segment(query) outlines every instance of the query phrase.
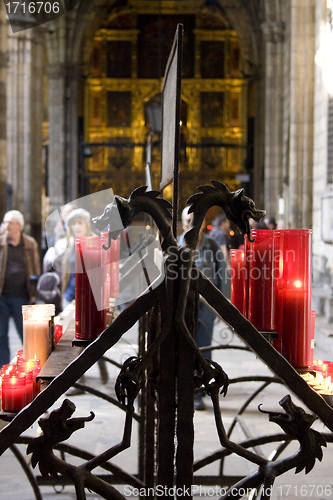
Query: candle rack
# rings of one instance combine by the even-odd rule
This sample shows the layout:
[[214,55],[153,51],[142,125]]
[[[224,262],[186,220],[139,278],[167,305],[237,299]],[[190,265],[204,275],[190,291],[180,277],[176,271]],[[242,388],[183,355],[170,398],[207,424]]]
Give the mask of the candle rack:
[[[223,368],[213,361],[205,359],[195,343],[197,301],[200,294],[289,389],[333,431],[333,409],[309,385],[288,362],[201,272],[191,273],[191,269],[195,268],[194,255],[200,228],[207,212],[213,204],[222,207],[228,218],[250,237],[248,218],[260,220],[265,212],[256,209],[252,200],[244,196],[243,191],[231,192],[221,183],[213,180],[212,185],[203,186],[188,200],[194,215],[191,229],[186,233],[183,246],[179,249],[171,229],[171,205],[155,191],[147,191],[145,187],[136,189],[128,200],[117,196],[101,216],[95,219],[96,227],[103,227],[120,215],[124,227],[129,226],[138,212],[145,212],[153,218],[160,232],[165,262],[165,276],[155,287],[151,286],[122,312],[76,359],[70,363],[30,405],[22,410],[0,433],[0,454],[23,438],[21,434],[31,425],[121,338],[123,334],[141,318],[146,322],[143,326],[145,349],[140,357],[132,357],[124,363],[116,383],[116,392],[119,403],[125,412],[124,435],[119,444],[88,460],[79,468],[55,457],[52,448],[90,421],[93,415],[82,418],[71,418],[75,408],[71,402],[65,402],[61,408],[51,413],[50,417],[38,420],[44,434],[29,443],[28,452],[32,452],[32,466],[39,464],[43,476],[61,474],[74,482],[78,500],[85,499],[85,488],[95,491],[104,498],[125,498],[116,489],[92,472],[96,467],[105,463],[112,467],[112,458],[131,445],[132,422],[135,417],[134,402],[139,393],[144,401],[140,418],[150,418],[150,426],[145,425],[144,444],[144,469],[137,483],[147,487],[156,484],[171,488],[175,485],[189,491],[198,480],[192,472],[201,468],[193,460],[194,431],[193,426],[193,396],[196,389],[204,388],[212,400],[219,445],[223,447],[218,459],[233,452],[259,467],[256,475],[239,479],[226,494],[236,498],[244,487],[272,486],[274,478],[291,469],[311,471],[316,458],[322,459],[321,447],[331,440],[331,434],[322,435],[310,428],[314,418],[293,404],[289,394],[279,402],[284,412],[269,412],[269,419],[276,422],[288,436],[282,434],[281,441],[296,439],[300,444],[299,454],[275,462],[249,450],[248,445],[235,443],[225,429],[218,394],[227,395],[229,380]],[[187,272],[171,274],[175,264]],[[134,480],[124,472],[123,477],[132,485]],[[156,399],[157,411],[151,399],[151,391]],[[223,475],[213,479],[223,484]],[[157,442],[151,442],[151,436],[157,436]],[[176,434],[178,447],[173,447]],[[157,443],[157,454],[153,451]],[[109,235],[116,238],[118,233]],[[308,446],[310,440],[314,446]]]

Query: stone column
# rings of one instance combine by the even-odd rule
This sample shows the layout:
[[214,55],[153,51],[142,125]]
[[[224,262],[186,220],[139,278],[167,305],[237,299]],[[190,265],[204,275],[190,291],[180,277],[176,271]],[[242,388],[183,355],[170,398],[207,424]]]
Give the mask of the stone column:
[[278,213],[278,199],[282,194],[283,190],[282,159],[282,131],[283,109],[283,53],[285,49],[284,40],[284,25],[281,21],[262,23],[261,28],[263,36],[265,60],[264,67],[265,92],[264,103],[264,128],[263,132],[264,140],[264,208],[269,216],[277,217]]
[[78,190],[78,127],[78,82],[80,75],[81,69],[73,65],[68,73],[67,82],[66,109],[66,128],[67,132],[66,137],[66,202],[76,199],[79,195]]
[[50,212],[57,209],[62,205],[77,198],[78,196],[77,178],[78,172],[77,168],[78,160],[77,100],[78,74],[75,67],[69,67],[65,64],[50,64],[46,66],[49,83],[49,182],[48,190],[50,201]]
[[59,64],[47,65],[47,69],[49,92],[49,129],[48,182],[48,190],[50,202],[50,213],[65,204],[65,92],[66,70],[65,65]]
[[291,35],[290,46],[290,122],[289,126],[290,132],[289,155],[288,190],[289,204],[287,226],[293,228],[312,228],[312,193],[313,171],[313,135],[314,113],[314,69],[315,47],[315,0],[291,0],[290,31]]
[[24,31],[9,35],[8,43],[9,49],[9,55],[7,95],[7,140],[8,180],[13,188],[13,208],[20,210],[24,214],[26,222],[26,230],[40,242],[41,236],[41,192],[43,180],[42,175],[42,81],[44,27],[36,27]]
[[7,33],[8,27],[6,19],[6,13],[3,2],[0,3],[0,221],[6,211],[6,199],[7,191],[6,187],[7,183],[7,167],[6,144],[6,89],[7,67],[7,60],[8,56],[7,49]]

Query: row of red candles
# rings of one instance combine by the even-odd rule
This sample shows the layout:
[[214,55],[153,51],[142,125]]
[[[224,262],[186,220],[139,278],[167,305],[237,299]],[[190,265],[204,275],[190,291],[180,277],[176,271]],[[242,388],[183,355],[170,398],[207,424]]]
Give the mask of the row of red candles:
[[324,378],[331,377],[332,381],[333,379],[333,363],[332,361],[314,360],[312,366],[312,370],[316,372],[322,373],[322,374]]
[[245,249],[231,250],[231,301],[254,326],[261,332],[278,332],[278,339],[272,341],[274,347],[297,369],[311,369],[313,358],[315,312],[311,312],[311,272],[312,230],[251,230],[251,243],[245,236]]
[[40,361],[36,359],[24,359],[23,354],[23,350],[17,351],[16,360],[16,365],[12,364],[5,365],[1,368],[0,375],[1,410],[7,412],[18,412],[28,404],[37,396],[40,391],[40,381],[37,381],[37,377],[40,370]]

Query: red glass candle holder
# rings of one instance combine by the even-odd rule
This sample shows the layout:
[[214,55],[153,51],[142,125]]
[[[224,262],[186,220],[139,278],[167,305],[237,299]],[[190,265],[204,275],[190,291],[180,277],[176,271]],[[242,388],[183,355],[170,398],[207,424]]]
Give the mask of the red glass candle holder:
[[249,273],[248,276],[249,287],[248,298],[248,318],[255,327],[260,331],[273,332],[278,330],[278,285],[281,279],[280,258],[280,231],[268,230],[251,230],[251,238],[255,241],[246,243],[246,259]]
[[30,370],[26,370],[22,371],[22,374],[25,375],[26,379],[25,390],[25,405],[29,404],[33,400],[34,396],[34,379],[33,372],[30,368]]
[[247,315],[247,301],[248,279],[248,271],[246,267],[245,258],[245,249],[231,249],[230,252],[230,264],[231,268],[230,272],[231,282],[231,300],[232,304],[236,306],[239,311],[246,317]]
[[56,346],[59,342],[63,334],[63,325],[62,321],[59,316],[55,316],[54,319],[54,346]]
[[18,350],[16,354],[16,361],[17,365],[19,364],[20,360],[20,359],[24,359],[24,356],[23,349],[19,350]]
[[26,399],[26,379],[25,375],[18,373],[12,371],[10,374],[7,374],[2,377],[2,389],[1,410],[8,412],[17,412],[24,408]]
[[40,381],[37,381],[37,377],[41,369],[40,362],[40,360],[34,359],[27,360],[25,359],[21,359],[17,366],[17,369],[23,373],[31,372],[32,373],[32,377],[33,389],[32,396],[33,398],[37,396],[39,394],[40,390]]
[[283,325],[282,354],[295,368],[306,369],[312,366],[311,353],[311,263],[312,241],[312,230],[286,230],[282,231],[283,245],[283,278],[284,284],[282,301],[283,307]]
[[106,253],[102,247],[103,239],[98,236],[94,237],[80,237],[75,239],[75,270],[76,274],[75,281],[75,338],[82,340],[95,340],[106,326],[105,286],[107,265],[106,264]]
[[333,378],[333,362],[331,361],[324,361],[324,363],[326,366],[326,376],[328,377],[330,376],[332,380]]
[[333,380],[333,363],[332,361],[318,360],[314,360],[313,362],[312,369],[317,372],[322,374],[324,378],[328,377],[329,375]]
[[2,376],[8,374],[13,370],[15,369],[15,366],[11,364],[6,364],[1,367],[0,374]]

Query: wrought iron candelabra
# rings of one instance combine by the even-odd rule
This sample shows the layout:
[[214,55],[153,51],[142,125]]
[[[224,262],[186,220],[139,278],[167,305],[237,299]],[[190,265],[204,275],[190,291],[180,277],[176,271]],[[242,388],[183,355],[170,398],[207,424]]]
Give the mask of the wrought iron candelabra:
[[[108,500],[125,498],[118,490],[92,472],[99,466],[109,467],[124,482],[140,489],[154,488],[157,484],[165,488],[165,498],[174,496],[166,493],[176,486],[191,499],[191,488],[194,483],[194,470],[199,470],[200,464],[194,464],[193,398],[196,389],[204,387],[212,401],[217,433],[222,450],[219,456],[234,453],[257,465],[258,471],[232,485],[221,498],[241,498],[243,489],[263,487],[261,499],[268,499],[276,477],[291,469],[310,471],[317,460],[322,460],[322,447],[326,445],[325,436],[310,428],[316,417],[293,404],[288,394],[280,402],[283,412],[267,412],[270,420],[279,424],[286,436],[280,440],[299,440],[299,450],[293,456],[278,460],[268,460],[246,446],[234,442],[225,430],[219,402],[220,394],[227,395],[229,377],[219,364],[205,358],[195,342],[199,294],[203,297],[223,320],[227,322],[247,345],[276,375],[333,432],[333,410],[299,375],[294,369],[195,265],[194,256],[202,223],[207,212],[214,205],[220,206],[231,221],[250,238],[249,218],[260,221],[265,212],[256,208],[254,202],[245,196],[242,190],[231,192],[220,182],[212,181],[212,185],[199,186],[197,193],[189,198],[190,210],[193,214],[192,224],[184,239],[184,243],[179,249],[171,227],[172,207],[157,191],[147,191],[146,187],[138,187],[127,200],[116,195],[102,215],[94,219],[97,228],[102,230],[109,224],[109,238],[117,238],[119,230],[112,231],[113,221],[121,219],[123,228],[128,227],[139,212],[147,213],[153,218],[160,234],[165,269],[164,278],[158,280],[126,308],[97,339],[93,342],[28,406],[21,411],[0,433],[0,454],[15,443],[21,434],[31,425],[96,362],[142,317],[149,314],[146,343],[147,349],[143,356],[129,358],[122,367],[115,386],[118,399],[126,411],[123,437],[119,444],[94,457],[89,457],[81,466],[74,466],[55,455],[53,450],[73,433],[94,418],[93,414],[85,418],[71,418],[76,406],[66,399],[60,408],[38,422],[44,434],[30,442],[27,452],[32,454],[32,466],[38,465],[43,476],[63,474],[74,482],[78,500],[86,499],[85,489],[90,489]],[[141,425],[148,418],[152,419],[152,430],[147,431],[155,435],[156,453],[150,454],[148,439],[145,444],[145,464],[142,477],[138,478],[114,467],[110,460],[131,445],[132,422],[134,417],[134,402],[141,390],[154,401],[152,415],[146,408],[141,417]],[[327,440],[331,440],[331,433],[326,433]]]

